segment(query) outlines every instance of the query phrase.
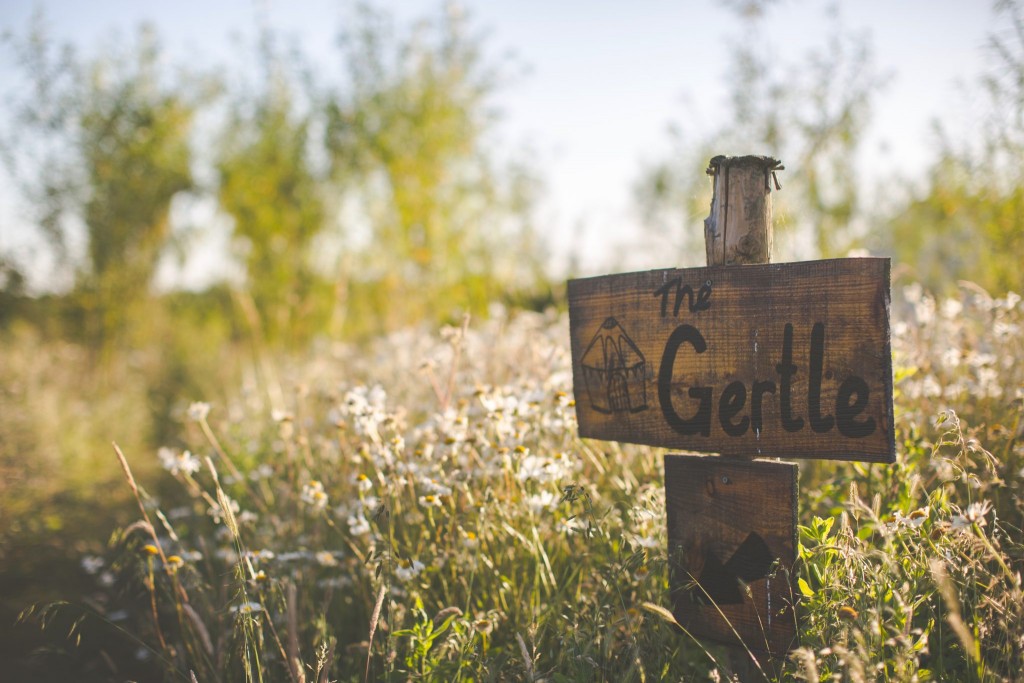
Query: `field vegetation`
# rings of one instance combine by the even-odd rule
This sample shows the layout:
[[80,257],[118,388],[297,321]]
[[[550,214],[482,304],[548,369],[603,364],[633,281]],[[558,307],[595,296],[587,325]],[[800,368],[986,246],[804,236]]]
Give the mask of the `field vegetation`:
[[[800,463],[799,560],[791,570],[800,642],[778,666],[740,666],[744,653],[690,637],[672,618],[661,450],[577,437],[562,273],[547,272],[535,211],[542,175],[523,159],[494,154],[501,129],[492,104],[505,75],[466,16],[449,10],[408,31],[370,8],[353,15],[334,74],[313,71],[301,50],[267,30],[252,48],[254,70],[167,70],[156,31],[142,30],[130,50],[86,57],[51,43],[42,19],[2,45],[24,80],[4,103],[11,126],[0,138],[4,166],[54,267],[43,289],[30,261],[0,253],[0,657],[10,680],[352,681],[375,680],[570,681],[727,680],[738,670],[754,680],[1005,681],[1024,671],[1024,302],[1024,203],[1024,14],[1015,2],[995,7],[1008,30],[992,37],[991,66],[973,91],[990,114],[969,141],[940,136],[932,171],[923,183],[893,179],[884,198],[865,193],[854,162],[875,97],[885,91],[866,40],[837,32],[802,70],[741,50],[733,63],[735,116],[699,144],[678,133],[668,159],[645,168],[637,180],[637,207],[652,228],[676,241],[679,255],[650,267],[697,265],[703,257],[699,225],[711,197],[703,167],[715,153],[767,153],[787,161],[786,189],[778,194],[780,259],[842,256],[854,248],[893,257],[892,333],[897,441],[896,464]],[[158,284],[160,268],[193,255],[220,229],[234,274],[197,290]],[[750,46],[771,3],[748,3],[736,11]]]

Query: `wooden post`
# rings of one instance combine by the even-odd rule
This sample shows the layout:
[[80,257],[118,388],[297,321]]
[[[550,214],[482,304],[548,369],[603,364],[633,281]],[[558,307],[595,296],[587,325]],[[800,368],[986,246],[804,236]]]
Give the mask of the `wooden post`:
[[[764,156],[750,156],[731,157],[719,155],[710,160],[706,173],[712,177],[713,193],[709,216],[704,220],[707,266],[767,264],[771,262],[773,244],[772,183],[781,190],[775,172],[784,168],[779,160]],[[731,669],[743,681],[754,678],[754,663],[744,646],[729,645],[728,649]],[[767,652],[759,655],[761,669],[777,669],[777,663]],[[753,459],[755,453],[739,457],[743,460]],[[791,502],[795,516],[796,505],[795,496]]]
[[752,264],[765,264],[770,262],[773,242],[771,184],[780,189],[775,173],[784,168],[779,160],[763,156],[744,156],[738,157],[716,156],[710,160],[707,172],[713,179],[713,197],[709,216],[705,220],[705,235],[708,266]]
[[731,672],[741,681],[775,677],[797,635],[792,571],[797,555],[797,467],[792,463],[753,459],[757,456],[895,462],[895,442],[889,314],[889,259],[838,259],[771,265],[772,237],[771,191],[781,162],[768,157],[712,158],[714,196],[705,227],[708,266],[700,268],[672,268],[570,280],[567,285],[577,420],[581,436],[689,451],[665,454],[666,511],[673,615],[689,635],[730,645]]
[[797,490],[797,464],[764,460],[746,460],[709,455],[667,454],[664,458],[667,520],[674,613],[680,625],[692,634],[727,644],[730,666],[741,681],[764,680],[761,671],[774,676],[793,643],[796,631],[795,613],[790,607],[793,597],[790,572],[796,557]]

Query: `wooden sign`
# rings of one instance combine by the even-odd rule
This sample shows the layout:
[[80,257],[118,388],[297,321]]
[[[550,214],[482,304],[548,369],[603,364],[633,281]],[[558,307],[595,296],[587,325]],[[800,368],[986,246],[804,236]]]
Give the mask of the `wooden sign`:
[[580,436],[727,455],[811,458],[893,462],[895,455],[889,315],[889,259],[859,258],[777,264],[657,270],[572,280],[568,283],[571,343],[577,416]]
[[795,560],[797,506],[797,466],[793,463],[766,461],[732,461],[714,456],[665,455],[666,508],[674,617],[692,635],[745,646],[756,654],[784,655],[795,641],[796,629],[791,573]]

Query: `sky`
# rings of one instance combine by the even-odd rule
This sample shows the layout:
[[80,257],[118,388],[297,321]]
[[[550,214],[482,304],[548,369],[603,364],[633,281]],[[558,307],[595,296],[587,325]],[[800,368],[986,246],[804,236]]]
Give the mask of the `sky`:
[[[536,221],[546,238],[556,273],[573,258],[586,274],[614,267],[668,267],[673,262],[631,264],[628,245],[649,246],[657,237],[641,229],[632,190],[644,164],[665,159],[671,150],[668,126],[679,126],[692,141],[715,130],[716,113],[728,105],[726,75],[728,42],[741,34],[734,11],[714,0],[462,0],[474,28],[486,32],[486,49],[492,60],[508,62],[512,76],[494,101],[503,114],[500,142],[509,152],[527,150],[546,188]],[[968,131],[977,106],[964,90],[983,72],[985,39],[999,24],[985,0],[859,0],[839,3],[841,21],[848,30],[868,33],[878,67],[890,77],[876,104],[862,162],[867,166],[912,179],[920,174],[934,155],[933,121],[940,119],[954,131]],[[0,32],[24,33],[35,5],[41,6],[55,39],[74,43],[83,54],[93,54],[106,44],[129,38],[141,22],[154,23],[172,62],[238,63],[239,37],[252,39],[261,19],[299,40],[315,64],[330,68],[338,62],[335,39],[354,3],[336,0],[182,0],[158,2],[147,0],[44,0],[36,3],[0,0]],[[765,52],[790,63],[823,43],[829,27],[823,2],[812,0],[775,0],[764,23]],[[0,250],[33,258],[35,246],[9,189],[0,187]],[[211,256],[224,242],[223,234],[182,268],[163,269],[165,284],[199,286],[223,273],[224,264]],[[376,3],[404,23],[439,14],[441,3],[434,0],[380,0]],[[0,51],[0,92],[7,90],[12,78],[10,54]]]

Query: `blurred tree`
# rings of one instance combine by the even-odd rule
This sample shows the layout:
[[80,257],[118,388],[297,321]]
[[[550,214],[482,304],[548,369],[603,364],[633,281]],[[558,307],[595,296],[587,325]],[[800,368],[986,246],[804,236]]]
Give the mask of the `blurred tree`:
[[160,53],[154,32],[144,28],[140,33],[137,51],[130,59],[105,58],[92,65],[84,89],[77,130],[84,164],[87,193],[82,216],[87,230],[89,267],[85,281],[87,289],[94,292],[101,339],[123,328],[139,302],[146,300],[156,267],[170,236],[170,210],[173,197],[194,187],[191,171],[190,133],[196,106],[183,88],[162,83],[158,66]]
[[692,264],[703,263],[703,231],[699,224],[707,214],[710,201],[710,184],[703,175],[709,158],[716,154],[765,154],[781,159],[792,172],[781,176],[787,190],[775,198],[777,259],[833,257],[845,253],[856,237],[860,197],[855,157],[870,115],[872,97],[881,89],[886,78],[876,70],[867,36],[852,35],[843,28],[836,5],[827,10],[834,26],[824,45],[789,65],[772,60],[762,23],[772,3],[732,3],[746,32],[742,38],[728,41],[728,107],[717,120],[722,121],[704,143],[694,144],[675,128],[672,157],[651,165],[643,172],[635,188],[635,196],[645,222],[680,245]]
[[977,138],[957,141],[937,123],[938,155],[921,189],[913,193],[878,232],[878,237],[899,262],[910,265],[916,278],[936,292],[949,291],[962,279],[971,280],[995,293],[1024,290],[1024,13],[1019,2],[996,2],[996,13],[1006,21],[1005,29],[989,38],[989,71],[981,77],[979,101],[985,104],[986,116],[971,124]]
[[[109,54],[89,62],[79,61],[67,47],[56,57],[38,15],[27,40],[16,46],[31,89],[29,98],[13,106],[15,126],[3,143],[8,168],[20,181],[35,213],[35,221],[52,247],[60,265],[76,272],[71,285],[85,314],[87,338],[98,347],[114,340],[132,317],[133,310],[146,299],[157,264],[170,238],[170,207],[175,195],[193,188],[189,139],[197,102],[182,85],[167,83],[159,65],[160,49],[153,31],[141,28],[133,55]],[[84,253],[77,263],[66,247],[74,225],[84,228]]]
[[252,87],[245,83],[234,100],[222,134],[216,163],[220,178],[219,201],[234,220],[233,235],[247,275],[247,285],[267,339],[273,342],[299,342],[322,330],[325,311],[331,310],[323,278],[315,270],[313,244],[326,226],[324,175],[317,172],[311,160],[310,129],[313,124],[312,84],[298,67],[299,57],[285,57],[274,49],[275,36],[267,29],[263,33],[259,49],[263,82]]
[[484,61],[478,39],[467,35],[465,19],[458,8],[450,5],[437,23],[420,23],[408,37],[395,38],[389,21],[364,9],[358,31],[346,38],[345,63],[349,92],[333,96],[327,105],[327,146],[334,176],[355,200],[349,219],[369,226],[370,242],[359,258],[364,270],[360,280],[371,283],[377,293],[379,308],[373,313],[388,315],[382,323],[389,327],[422,315],[450,316],[458,309],[480,311],[510,288],[534,285],[540,275],[540,259],[529,221],[536,183],[522,165],[498,163],[490,153],[496,116],[490,103],[498,81],[498,72]]
[[[5,92],[4,104],[10,125],[5,131],[0,130],[0,153],[5,167],[19,194],[24,197],[27,210],[26,220],[37,227],[50,249],[55,271],[73,266],[68,247],[68,216],[79,203],[83,183],[80,154],[76,153],[74,142],[82,68],[70,46],[57,47],[49,38],[42,13],[36,10],[23,40],[8,33],[2,40],[15,62],[14,73],[21,78]],[[74,277],[64,277],[56,286],[66,289],[74,284]]]

